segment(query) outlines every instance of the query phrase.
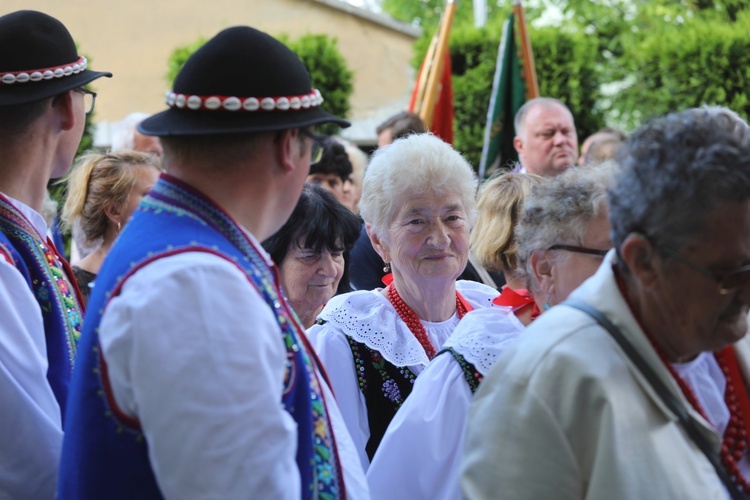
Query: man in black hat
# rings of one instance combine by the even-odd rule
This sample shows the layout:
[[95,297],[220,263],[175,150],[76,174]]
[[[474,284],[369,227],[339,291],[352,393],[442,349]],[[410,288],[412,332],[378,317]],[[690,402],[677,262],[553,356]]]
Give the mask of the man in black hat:
[[112,74],[89,71],[85,57],[79,56],[73,39],[63,24],[48,15],[33,11],[19,11],[0,17],[0,198],[0,372],[0,408],[4,409],[0,435],[0,498],[54,498],[62,439],[62,422],[82,321],[81,302],[68,265],[47,236],[47,226],[41,214],[48,181],[61,176],[69,169],[83,133],[86,115],[92,106],[94,94],[83,87],[97,78]]
[[276,39],[249,27],[233,27],[219,33],[188,59],[167,96],[168,109],[141,122],[139,131],[162,139],[165,172],[121,233],[98,276],[90,301],[70,402],[59,485],[59,498],[333,498],[368,498],[364,476],[323,371],[279,285],[278,273],[259,243],[277,231],[293,211],[312,162],[319,158],[319,146],[313,138],[313,126],[327,122],[349,124],[323,111],[321,94],[312,87],[306,68],[294,53]]

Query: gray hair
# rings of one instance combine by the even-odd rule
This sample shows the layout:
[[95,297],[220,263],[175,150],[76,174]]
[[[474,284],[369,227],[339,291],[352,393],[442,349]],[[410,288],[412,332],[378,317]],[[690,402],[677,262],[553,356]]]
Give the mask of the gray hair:
[[528,101],[521,106],[514,117],[514,128],[517,136],[521,135],[526,115],[530,112],[532,108],[539,106],[547,108],[555,106],[559,106],[565,109],[572,115],[568,107],[561,101],[555,98],[545,97],[538,97]]
[[472,225],[476,218],[476,205],[475,198],[478,181],[470,164],[448,144],[431,134],[413,134],[376,150],[365,173],[360,204],[360,214],[366,223],[371,224],[376,233],[384,235],[401,203],[406,198],[420,195],[431,194],[457,193],[461,196],[463,207]]
[[111,151],[115,152],[125,150],[130,150],[134,149],[134,142],[137,125],[142,121],[150,116],[148,113],[136,112],[129,115],[119,122],[117,124],[112,139]]
[[727,203],[750,200],[750,128],[734,111],[719,107],[703,107],[670,114],[642,127],[631,135],[618,155],[622,170],[609,194],[612,240],[618,248],[630,233],[642,233],[658,250],[681,250],[697,235],[702,232],[709,216],[717,208]]
[[613,182],[618,166],[612,161],[593,167],[578,167],[569,169],[557,177],[544,179],[542,183],[534,188],[529,196],[525,199],[523,213],[516,230],[519,265],[529,276],[533,276],[530,261],[531,254],[538,250],[546,250],[556,244],[566,244],[581,245],[588,223],[607,210],[607,190]]

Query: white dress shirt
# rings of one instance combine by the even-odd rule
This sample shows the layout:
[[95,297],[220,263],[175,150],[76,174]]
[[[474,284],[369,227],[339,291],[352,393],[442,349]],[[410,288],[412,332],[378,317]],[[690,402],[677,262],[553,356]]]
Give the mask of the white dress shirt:
[[[287,353],[274,314],[237,266],[213,254],[192,252],[162,258],[142,268],[126,281],[120,294],[109,302],[103,316],[99,333],[114,398],[123,412],[139,421],[149,445],[149,456],[159,487],[166,498],[253,498],[296,499],[300,497],[300,476],[296,463],[297,425],[281,403],[284,373]],[[366,481],[332,394],[320,378],[342,465],[349,498],[369,498]]]

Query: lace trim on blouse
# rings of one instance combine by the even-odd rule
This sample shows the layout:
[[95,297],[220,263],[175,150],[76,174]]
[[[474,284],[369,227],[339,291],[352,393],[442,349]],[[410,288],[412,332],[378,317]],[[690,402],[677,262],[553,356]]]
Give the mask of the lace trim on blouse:
[[[333,297],[318,317],[336,326],[346,335],[372,349],[379,351],[386,361],[400,367],[405,366],[426,365],[429,360],[422,346],[398,315],[390,302],[379,290],[357,291]],[[491,304],[491,300],[499,293],[495,290],[479,283],[457,282],[457,288],[471,304],[475,308],[486,308]],[[459,323],[458,315],[454,314],[450,319],[442,322],[422,322],[435,349],[439,351]]]
[[512,314],[512,307],[494,306],[489,308],[472,311],[465,316],[451,336],[444,344],[443,349],[452,348],[462,356],[468,362],[472,364],[481,375],[486,376],[499,357],[524,329],[523,324]]

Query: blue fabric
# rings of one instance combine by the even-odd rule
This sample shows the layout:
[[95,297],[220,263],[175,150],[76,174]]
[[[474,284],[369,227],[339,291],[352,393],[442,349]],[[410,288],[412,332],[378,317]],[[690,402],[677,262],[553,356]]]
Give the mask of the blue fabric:
[[7,200],[0,196],[0,244],[8,255],[12,257],[15,267],[23,276],[29,288],[39,304],[43,320],[48,364],[47,378],[64,417],[68,396],[68,390],[82,325],[82,308],[80,298],[76,295],[71,271],[67,265],[46,242],[42,240],[26,218],[19,212]]
[[305,348],[299,345],[298,333],[303,334],[296,319],[289,315],[280,295],[275,271],[269,267],[241,230],[223,211],[201,195],[175,180],[163,176],[142,202],[115,244],[99,274],[89,302],[90,315],[85,322],[78,363],[74,374],[60,470],[59,499],[110,499],[131,498],[146,499],[162,497],[148,459],[148,444],[136,422],[118,413],[106,387],[106,367],[101,360],[97,333],[102,311],[111,294],[116,295],[127,276],[145,264],[165,255],[183,251],[208,251],[237,263],[274,312],[281,328],[291,365],[287,373],[294,377],[285,381],[285,394],[281,401],[298,424],[298,444],[297,461],[303,485],[302,498],[312,498],[319,489],[320,470],[315,468],[322,458],[318,451],[327,456],[332,491],[338,491],[338,458],[335,450],[316,450],[315,403],[310,398],[316,387],[310,378],[309,361]]

